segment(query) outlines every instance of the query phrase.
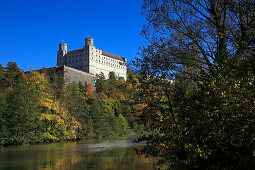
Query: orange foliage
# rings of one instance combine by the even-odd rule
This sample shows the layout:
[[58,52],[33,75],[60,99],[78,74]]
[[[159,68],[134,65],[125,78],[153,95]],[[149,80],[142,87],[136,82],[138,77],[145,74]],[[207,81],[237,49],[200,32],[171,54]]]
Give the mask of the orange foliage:
[[141,115],[143,111],[143,109],[148,105],[144,103],[142,104],[138,104],[133,106],[133,108],[137,116]]
[[110,90],[110,97],[113,99],[117,99],[118,95],[118,93],[116,88],[112,87]]
[[112,110],[112,108],[108,105],[104,105],[104,107],[103,107],[105,112],[113,111]]
[[86,98],[87,97],[92,97],[90,96],[94,93],[94,89],[92,85],[91,84],[87,84],[85,88],[86,93],[85,91]]
[[131,90],[133,86],[131,85],[133,84],[127,84],[127,89],[130,90]]
[[108,98],[104,91],[101,91],[99,94],[100,97],[104,99],[108,99]]
[[125,97],[123,93],[122,92],[117,95],[119,100],[125,100]]
[[123,93],[121,93],[120,98],[120,100],[125,100],[125,97]]
[[27,81],[28,79],[25,73],[22,73],[22,77]]

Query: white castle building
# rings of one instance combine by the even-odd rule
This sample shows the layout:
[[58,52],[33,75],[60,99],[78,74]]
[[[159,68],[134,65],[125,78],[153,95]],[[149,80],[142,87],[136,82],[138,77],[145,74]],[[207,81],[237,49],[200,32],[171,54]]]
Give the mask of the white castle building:
[[93,75],[99,74],[102,72],[104,75],[107,80],[108,78],[109,72],[115,72],[116,76],[120,78],[121,77],[123,77],[126,81],[127,73],[126,58],[113,55],[102,51],[102,50],[95,48],[94,44],[93,43],[93,38],[85,38],[85,46],[81,49],[71,51],[67,51],[67,44],[65,43],[59,43],[59,51],[57,51],[57,66],[66,66],[80,70],[84,71]]

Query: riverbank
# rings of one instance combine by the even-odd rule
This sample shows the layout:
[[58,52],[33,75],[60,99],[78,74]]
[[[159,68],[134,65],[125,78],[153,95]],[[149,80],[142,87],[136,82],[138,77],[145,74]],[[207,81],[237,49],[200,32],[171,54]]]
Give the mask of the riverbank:
[[45,144],[60,143],[64,143],[77,142],[84,141],[89,140],[87,141],[94,140],[101,140],[101,139],[105,140],[113,138],[125,138],[134,139],[138,136],[143,134],[138,134],[133,131],[128,131],[130,132],[126,135],[118,136],[117,135],[113,136],[106,136],[92,137],[90,138],[86,137],[74,139],[66,140],[45,141],[41,142],[32,143],[28,143],[10,144],[0,145],[0,148],[3,147],[21,146],[26,145],[30,145]]

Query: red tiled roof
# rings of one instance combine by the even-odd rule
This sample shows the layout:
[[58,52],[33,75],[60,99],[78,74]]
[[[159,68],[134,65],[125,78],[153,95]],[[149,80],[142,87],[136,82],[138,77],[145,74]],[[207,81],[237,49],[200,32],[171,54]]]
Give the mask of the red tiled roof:
[[77,49],[79,50],[75,50],[67,52],[67,54],[74,54],[79,53],[83,51],[83,49]]
[[104,52],[102,52],[103,55],[117,59],[125,61],[124,60],[124,58],[122,57],[117,56]]
[[[124,61],[126,60],[122,57],[117,56],[104,52],[102,52],[103,55],[116,59]],[[83,49],[76,49],[78,50],[69,51],[68,50],[67,55],[70,54],[74,54],[78,53],[83,52]]]

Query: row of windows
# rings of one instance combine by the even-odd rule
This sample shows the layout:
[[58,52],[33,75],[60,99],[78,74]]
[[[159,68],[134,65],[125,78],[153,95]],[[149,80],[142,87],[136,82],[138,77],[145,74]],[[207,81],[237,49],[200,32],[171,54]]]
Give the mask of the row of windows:
[[[101,56],[96,54],[95,57],[96,62],[102,63],[107,65],[115,67],[124,69],[124,66],[121,65],[125,64],[121,61],[116,60],[109,57]],[[75,60],[75,57],[81,56],[81,52],[80,54],[75,54],[66,56],[67,59],[70,59],[66,62],[69,63],[78,63],[78,59],[76,58]],[[94,60],[94,57],[92,57],[92,60]],[[102,61],[106,59],[108,61]],[[61,60],[61,56],[59,59]],[[92,53],[93,55],[93,52]],[[81,62],[81,59],[80,60]]]
[[[103,60],[96,59],[95,61],[101,63],[111,66],[124,69],[124,66],[122,66],[112,63],[103,61]],[[92,58],[93,60],[93,57]]]
[[[78,63],[78,61],[78,59],[74,60],[69,60],[68,59],[67,64],[70,63],[68,64],[73,63]],[[79,60],[80,61],[82,61],[82,59]]]
[[[109,57],[107,57],[101,56],[96,54],[95,57],[97,57],[101,59],[101,58],[104,59],[109,60],[113,62],[118,63],[119,62],[119,64],[123,64],[124,63],[120,62],[117,60],[113,59]],[[76,57],[81,56],[81,52],[80,54],[75,54],[69,55],[66,57],[70,59],[72,56],[72,58]],[[84,53],[87,54],[87,52]],[[93,55],[93,52],[92,53]]]
[[[101,59],[104,59],[114,62],[114,63],[118,63],[122,65],[124,63],[117,60],[107,57],[102,56],[102,57],[99,56],[101,55],[95,55],[96,59],[98,56],[99,59],[103,58]],[[92,58],[93,60],[93,57]]]
[[97,53],[101,53],[101,51],[100,50],[96,50],[97,49],[92,47],[92,51],[94,48],[96,52]]
[[71,54],[73,55],[68,55],[67,58],[71,58],[72,56],[72,58],[77,57],[82,55],[80,54]]
[[[107,62],[100,60],[96,59],[96,62],[105,64],[110,66],[119,68],[124,69],[124,66],[122,66],[108,62]],[[79,59],[74,59],[72,60],[67,60],[67,64],[76,63],[83,61],[81,60],[83,59],[77,60]]]

